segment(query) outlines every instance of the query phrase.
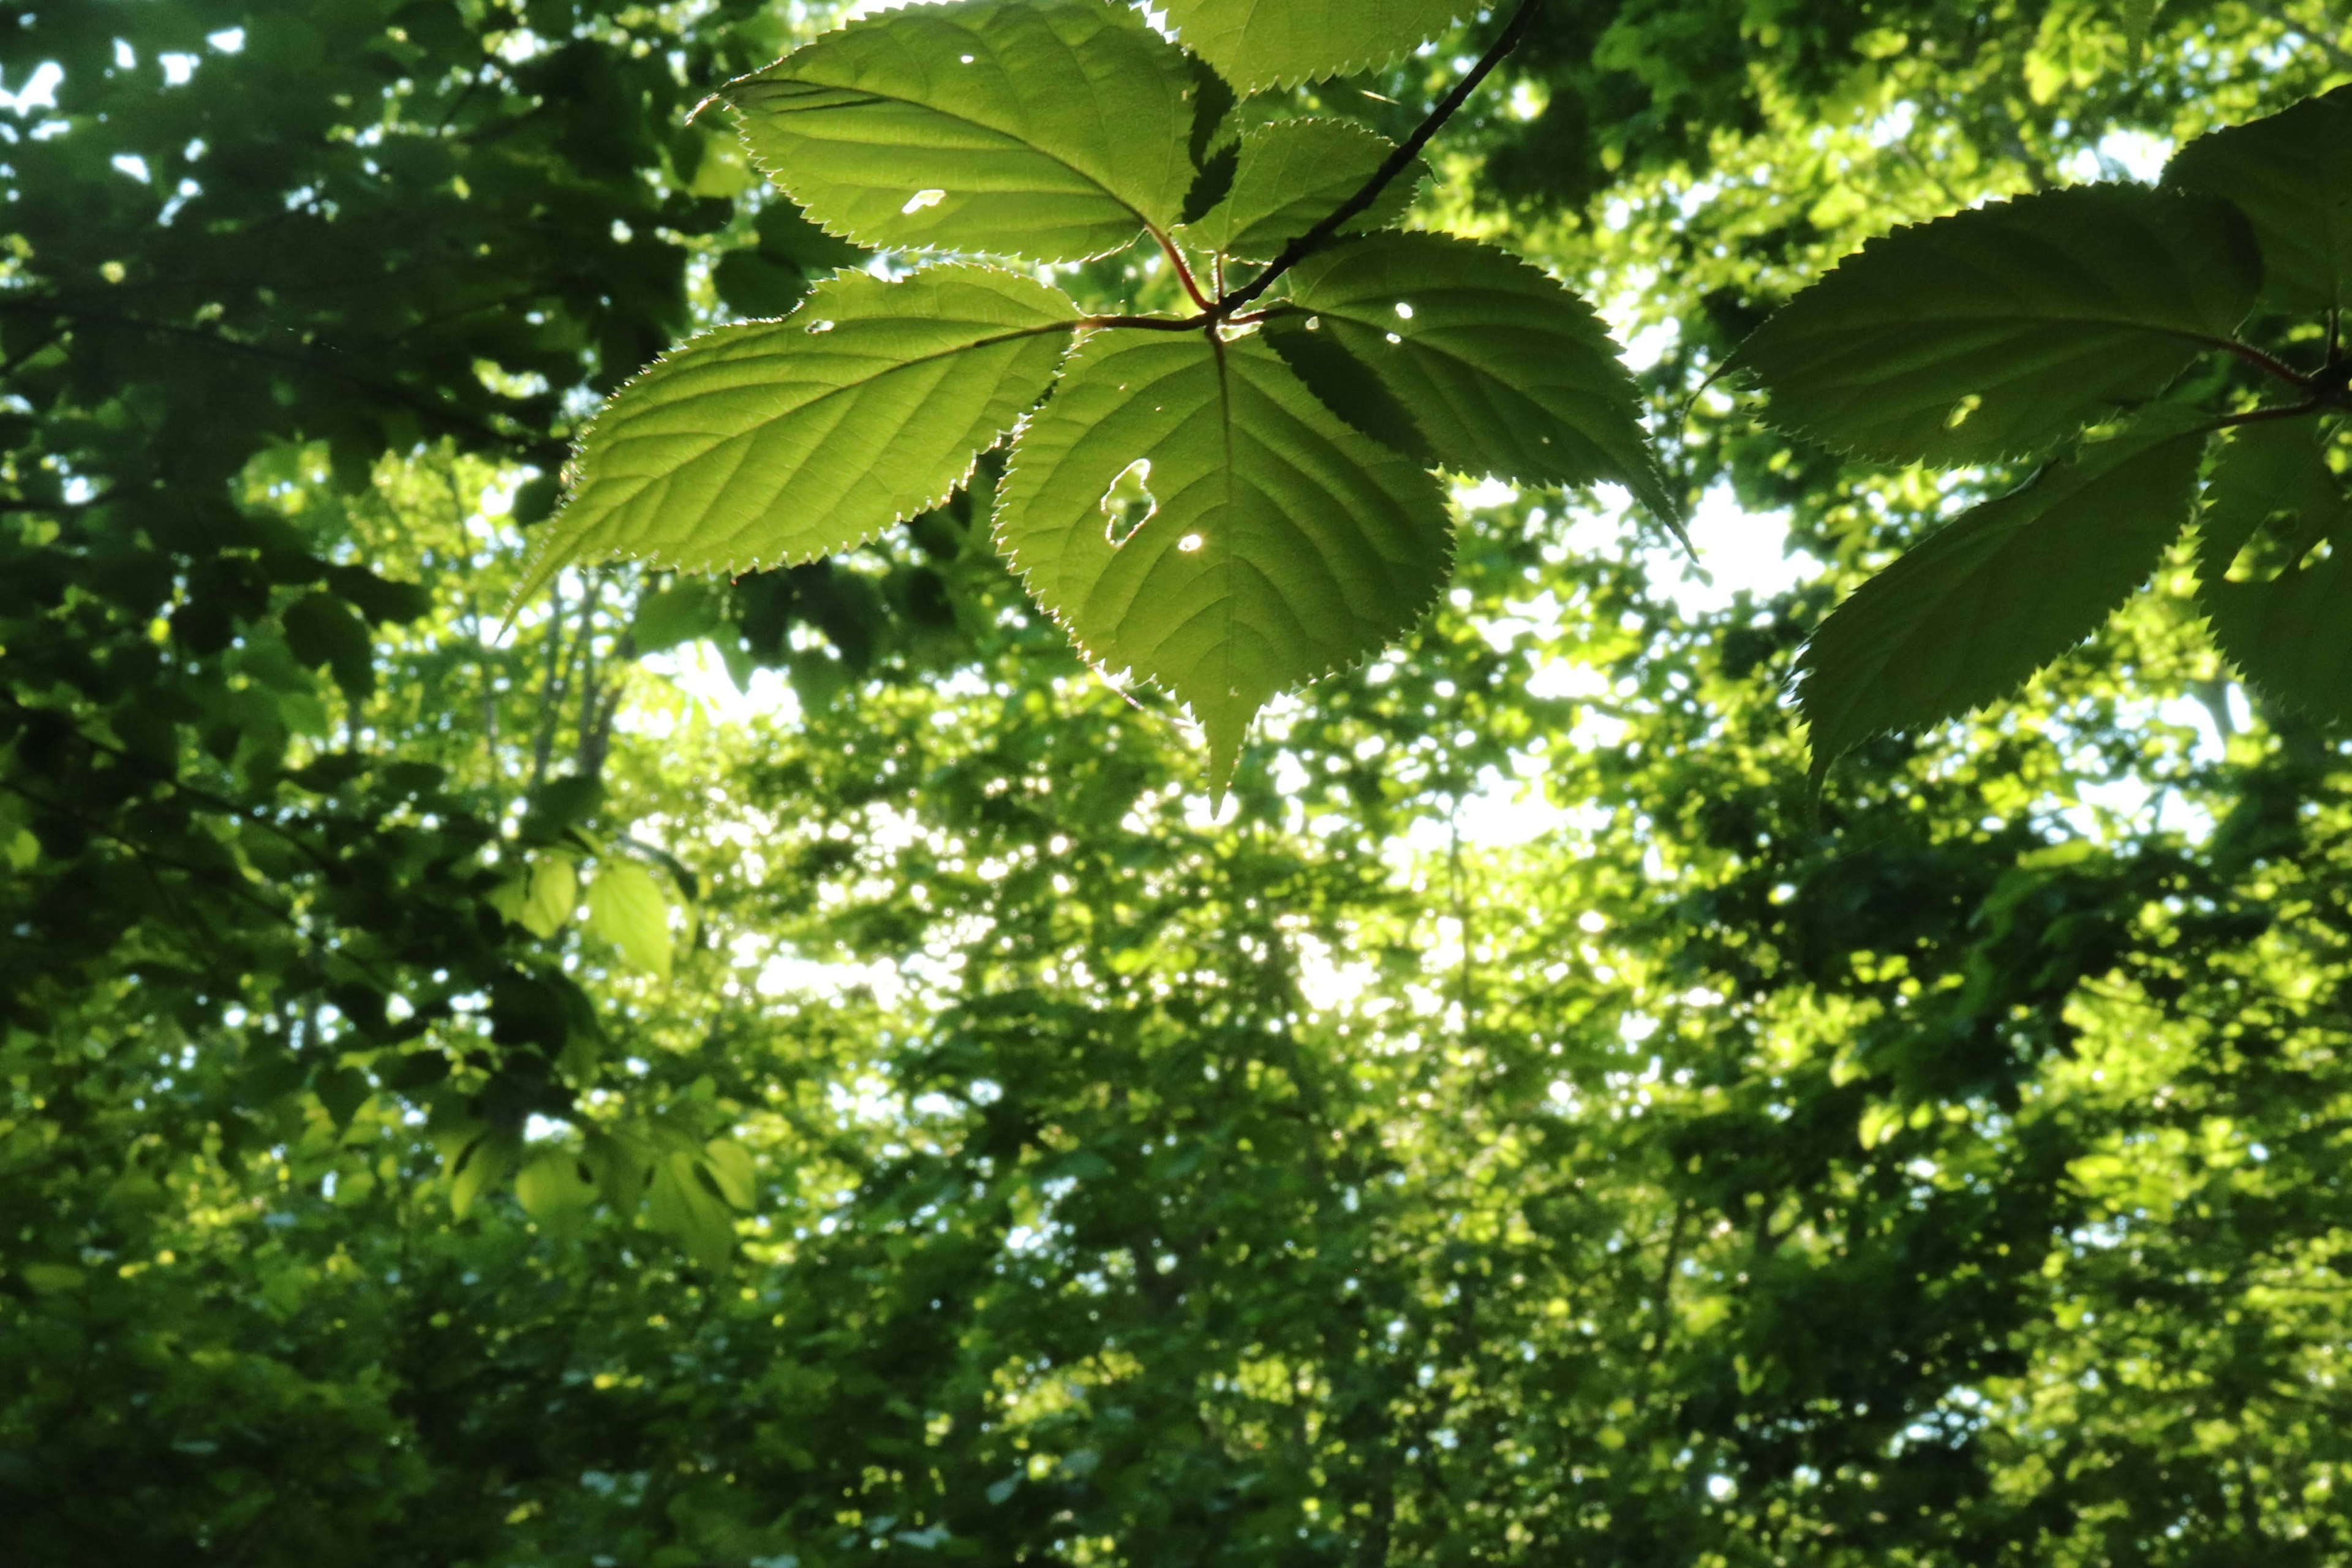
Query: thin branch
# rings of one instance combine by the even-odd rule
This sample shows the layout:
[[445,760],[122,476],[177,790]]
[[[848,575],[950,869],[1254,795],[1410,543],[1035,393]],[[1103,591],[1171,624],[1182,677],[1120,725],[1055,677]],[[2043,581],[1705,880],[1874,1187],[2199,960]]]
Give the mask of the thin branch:
[[1198,308],[1204,312],[1213,311],[1213,302],[1202,289],[1181,252],[1169,237],[1155,226],[1147,226],[1147,231],[1158,245],[1170,263],[1185,291]]
[[1495,68],[1521,41],[1540,7],[1543,0],[1522,0],[1517,12],[1491,47],[1357,193],[1312,228],[1290,243],[1273,263],[1248,284],[1217,300],[1213,311],[1226,319],[1261,296],[1276,280],[1326,244],[1348,223],[1367,210],[1392,181],[1417,158],[1429,142]]
[[2234,339],[2197,333],[2183,333],[2181,335],[2210,348],[2229,353],[2308,395],[2319,391],[2317,384],[2310,378],[2267,353]]

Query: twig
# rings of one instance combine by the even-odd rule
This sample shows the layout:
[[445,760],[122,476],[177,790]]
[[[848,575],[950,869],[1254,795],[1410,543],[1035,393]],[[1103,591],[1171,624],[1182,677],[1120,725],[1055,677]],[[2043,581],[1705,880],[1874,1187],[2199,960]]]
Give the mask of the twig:
[[1313,227],[1291,242],[1274,262],[1245,286],[1217,300],[1212,312],[1226,319],[1262,295],[1276,280],[1329,241],[1343,226],[1368,209],[1400,173],[1417,158],[1428,142],[1500,62],[1518,45],[1540,7],[1543,0],[1522,0],[1517,11],[1492,46],[1358,192]]

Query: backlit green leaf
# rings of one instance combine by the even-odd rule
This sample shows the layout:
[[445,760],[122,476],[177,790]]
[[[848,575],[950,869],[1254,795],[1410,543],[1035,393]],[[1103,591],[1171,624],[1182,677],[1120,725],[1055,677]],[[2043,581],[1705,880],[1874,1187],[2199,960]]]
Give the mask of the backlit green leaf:
[[[1241,134],[1232,187],[1223,199],[1181,232],[1193,246],[1234,258],[1266,261],[1348,201],[1366,184],[1396,148],[1386,138],[1351,121],[1310,118],[1282,121],[1250,128]],[[1411,204],[1417,182],[1427,171],[1416,164],[1390,182],[1366,214],[1351,222],[1351,230],[1377,229],[1395,221]]]
[[627,962],[665,980],[670,975],[671,942],[667,921],[667,905],[655,879],[642,867],[625,861],[604,865],[586,890],[589,928],[618,948]]
[[577,1152],[566,1147],[543,1149],[522,1166],[515,1179],[516,1196],[527,1214],[551,1232],[560,1235],[576,1232],[595,1199],[598,1190],[592,1173]]
[[682,1148],[667,1150],[655,1157],[646,1196],[648,1219],[657,1228],[675,1237],[697,1261],[712,1268],[722,1267],[732,1255],[735,1242],[734,1215],[697,1152]]
[[[1269,327],[1285,344],[1322,334],[1371,371],[1418,423],[1438,464],[1459,471],[1542,484],[1621,483],[1662,519],[1678,522],[1681,510],[1666,489],[1639,418],[1639,396],[1605,327],[1580,298],[1535,268],[1486,245],[1432,234],[1384,234],[1344,244],[1310,257],[1291,273],[1293,297],[1307,317],[1279,319]],[[1340,408],[1353,395],[1337,362],[1318,375],[1315,358],[1286,349],[1320,393]]]
[[2326,443],[2336,433],[2313,420],[2250,425],[2235,433],[2215,468],[2200,531],[2200,602],[2224,652],[2252,684],[2296,707],[2326,718],[2352,717],[2352,622],[2345,612],[2352,598],[2352,500],[2326,460]]
[[1808,723],[1816,778],[1842,753],[1877,731],[1933,724],[2000,697],[2095,628],[2148,574],[2185,522],[2205,434],[2168,420],[2150,433],[2128,433],[2047,469],[2021,489],[1970,510],[1858,588],[1816,631],[1801,655],[1800,700]]
[[495,1189],[514,1170],[522,1152],[520,1135],[509,1129],[483,1130],[463,1144],[451,1162],[447,1173],[451,1210],[455,1217],[463,1218],[484,1194]]
[[2280,310],[2314,312],[2352,307],[2352,86],[2347,86],[2266,118],[2202,136],[2181,149],[2166,170],[2166,183],[2223,197],[2252,220],[2265,266],[2262,297]]
[[532,863],[527,891],[518,917],[525,928],[541,938],[552,937],[569,920],[578,901],[579,883],[574,861],[566,855],[553,853],[539,855]]
[[1163,231],[1175,221],[1194,171],[1188,151],[1195,110],[1192,72],[1181,52],[1141,23],[1140,15],[1103,0],[979,0],[962,5],[900,9],[854,23],[723,89],[719,96],[737,110],[755,162],[825,227],[876,247],[930,247],[1066,261],[1108,253],[1128,246],[1148,224]]
[[[1156,680],[1190,706],[1211,744],[1211,787],[1223,789],[1251,716],[1275,693],[1344,668],[1410,626],[1434,598],[1449,572],[1451,524],[1435,481],[1408,460],[1384,450],[1327,411],[1272,352],[1254,337],[1214,345],[1199,335],[1114,329],[1093,337],[1075,354],[1053,400],[1018,439],[997,509],[998,539],[1032,593],[1097,663]],[[1124,518],[1107,517],[1104,501],[1139,460],[1156,510],[1114,542]]]
[[1476,7],[1461,0],[1168,0],[1165,9],[1181,41],[1243,89],[1255,89],[1336,76],[1388,63],[1444,31]]
[[846,271],[819,285],[807,302],[782,321],[736,324],[691,339],[620,392],[595,419],[582,446],[572,500],[551,523],[521,593],[528,594],[569,561],[635,557],[685,569],[732,572],[814,558],[849,546],[948,499],[982,452],[1048,387],[1077,313],[1066,296],[1030,279],[968,264],[935,266],[896,282]]
[[2117,185],[2058,189],[1895,231],[1865,246],[1759,328],[1736,353],[1732,364],[1754,372],[1770,392],[1772,422],[1857,455],[1898,461],[1970,462],[2045,449],[2111,409],[2152,395],[2244,317],[2261,278],[2252,234],[2233,208],[2212,198]]

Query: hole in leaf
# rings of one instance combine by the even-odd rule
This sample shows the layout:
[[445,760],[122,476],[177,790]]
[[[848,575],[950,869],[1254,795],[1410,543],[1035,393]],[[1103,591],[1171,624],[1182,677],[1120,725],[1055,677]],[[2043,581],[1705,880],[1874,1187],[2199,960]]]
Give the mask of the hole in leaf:
[[1099,504],[1107,518],[1106,539],[1115,548],[1122,546],[1156,511],[1158,502],[1148,488],[1150,460],[1139,458],[1122,471],[1105,492]]
[[1179,541],[1178,547],[1181,552],[1198,552],[1204,541],[1202,535],[1196,532],[1185,535]]
[[1945,426],[1947,429],[1958,429],[1981,405],[1982,399],[1979,395],[1971,393],[1963,397],[1953,408],[1948,416]]
[[809,333],[814,334],[827,332],[835,329],[835,323],[829,320],[819,320],[810,323],[806,329]]
[[967,64],[971,64],[974,62],[975,58],[972,54],[966,53],[960,56],[961,63]]
[[1402,339],[1398,333],[1391,331],[1385,334],[1386,340],[1390,344],[1401,344]]
[[1414,313],[1412,308],[1408,302],[1399,301],[1394,306],[1395,314],[1401,319],[1409,320],[1412,318]]
[[926,189],[917,193],[908,200],[902,207],[902,215],[911,215],[940,204],[945,199],[947,193],[941,189]]
[[1312,331],[1320,330],[1321,324],[1319,316],[1310,316],[1305,323],[1306,330]]

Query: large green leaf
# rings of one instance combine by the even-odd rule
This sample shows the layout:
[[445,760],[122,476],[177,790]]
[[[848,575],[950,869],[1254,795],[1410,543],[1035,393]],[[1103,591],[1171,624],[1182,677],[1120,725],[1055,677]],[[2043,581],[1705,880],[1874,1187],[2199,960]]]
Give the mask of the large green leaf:
[[1476,6],[1463,0],[1168,0],[1164,10],[1181,40],[1237,85],[1251,90],[1339,75],[1388,63],[1444,31]]
[[1877,458],[1958,464],[2038,451],[2067,438],[2091,418],[2158,392],[2201,351],[2230,333],[2250,307],[2261,278],[2259,256],[2244,219],[2228,205],[2210,197],[2116,185],[2056,190],[1901,229],[1868,244],[1765,323],[1738,350],[1731,363],[1756,373],[1770,393],[1773,422],[1852,453]]
[[1196,106],[1192,72],[1180,51],[1142,24],[1139,15],[1103,0],[977,0],[963,5],[901,9],[851,24],[724,88],[756,163],[826,228],[877,247],[929,247],[1071,261],[1129,245],[1147,224],[1163,231],[1176,219],[1194,172],[1189,150]]
[[[1197,247],[1239,259],[1266,261],[1354,196],[1395,150],[1395,143],[1351,121],[1306,117],[1249,127],[1239,138],[1237,165],[1230,192],[1197,221],[1184,227],[1183,236]],[[1411,203],[1417,180],[1427,171],[1417,164],[1391,182],[1364,215],[1351,222],[1351,229],[1377,229],[1395,221]]]
[[[998,540],[1034,595],[1097,663],[1157,680],[1190,706],[1210,743],[1212,788],[1223,789],[1252,714],[1276,692],[1341,668],[1408,628],[1437,595],[1450,568],[1451,522],[1434,479],[1334,417],[1255,336],[1216,344],[1202,336],[1124,329],[1097,333],[1075,353],[1054,399],[1018,437],[997,510]],[[1117,481],[1140,460],[1155,508],[1129,531],[1131,510],[1106,516],[1105,501],[1123,501]]]
[[1843,752],[1876,732],[1935,723],[2000,697],[2095,628],[2148,574],[2186,521],[2205,434],[2169,419],[2091,447],[2070,462],[2051,467],[2022,489],[1972,509],[1862,585],[1816,631],[1801,656],[1801,702],[1808,723],[1816,778]]
[[2267,118],[2202,136],[2179,151],[2166,171],[2166,182],[2225,198],[2252,219],[2266,268],[2263,293],[2265,302],[2284,310],[2314,312],[2352,307],[2352,86],[2346,86]]
[[1681,511],[1664,484],[1639,418],[1639,397],[1606,328],[1580,298],[1537,268],[1488,246],[1432,234],[1383,234],[1331,247],[1306,259],[1290,275],[1294,300],[1306,314],[1276,318],[1267,328],[1276,344],[1335,409],[1351,416],[1366,396],[1364,383],[1375,379],[1414,420],[1435,463],[1456,470],[1541,484],[1622,483],[1660,518],[1677,523]]
[[2352,716],[2352,501],[2325,457],[2334,432],[2315,419],[2252,425],[2237,431],[2216,466],[2200,532],[2200,602],[2223,650],[2251,682],[2290,704],[2327,718]]
[[633,863],[621,861],[605,866],[587,887],[586,900],[590,928],[618,949],[627,963],[667,980],[671,967],[671,940],[667,921],[667,904],[651,873]]
[[1047,389],[1077,312],[1066,296],[1033,279],[965,263],[931,267],[894,283],[862,273],[837,274],[783,321],[734,324],[691,339],[622,390],[595,418],[581,446],[573,495],[546,532],[519,599],[570,561],[632,557],[683,569],[738,571],[821,557],[944,501],[984,451]]

